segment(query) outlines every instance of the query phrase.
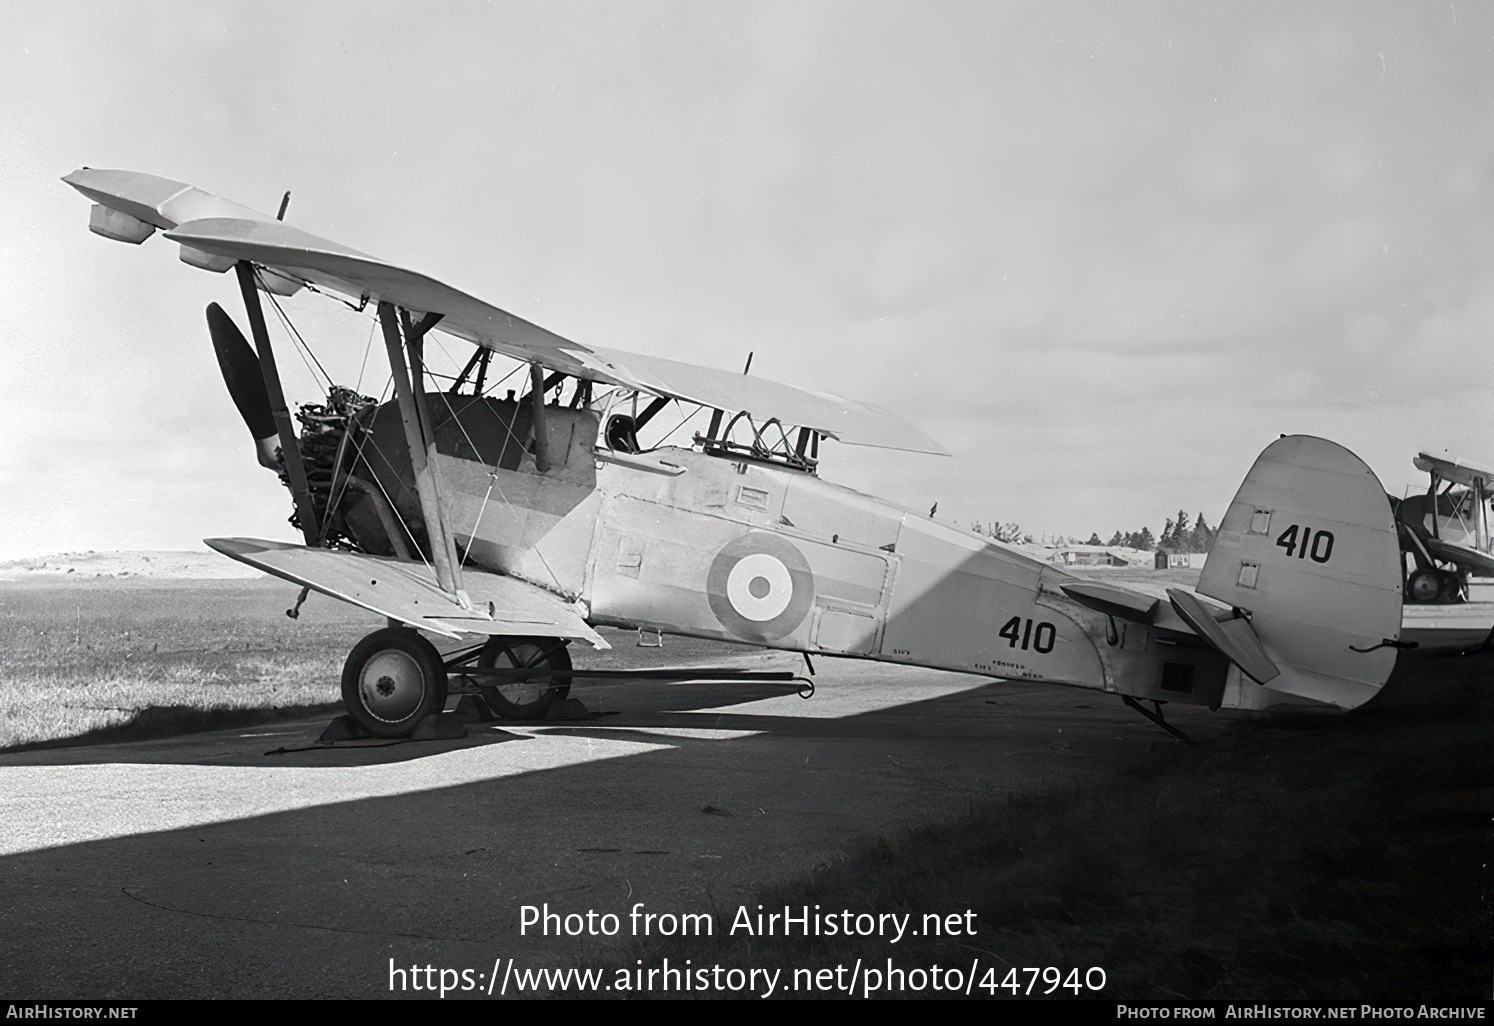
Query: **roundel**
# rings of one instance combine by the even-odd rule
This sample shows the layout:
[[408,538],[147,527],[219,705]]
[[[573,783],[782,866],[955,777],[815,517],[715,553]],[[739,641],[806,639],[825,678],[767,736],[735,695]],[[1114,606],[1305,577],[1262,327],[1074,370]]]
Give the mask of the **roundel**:
[[814,597],[814,578],[806,560],[796,547],[781,537],[763,532],[752,532],[737,538],[725,546],[715,558],[708,573],[707,590],[710,607],[717,618],[730,633],[745,639],[765,642],[779,639],[791,633],[801,624],[812,605]]

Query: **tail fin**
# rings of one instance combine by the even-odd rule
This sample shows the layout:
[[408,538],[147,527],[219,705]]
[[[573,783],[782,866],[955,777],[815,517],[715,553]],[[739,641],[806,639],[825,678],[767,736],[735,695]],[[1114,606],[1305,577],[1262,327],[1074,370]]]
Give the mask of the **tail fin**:
[[[1397,640],[1401,627],[1401,556],[1392,514],[1385,492],[1372,470],[1349,450],[1319,437],[1296,435],[1282,437],[1264,450],[1242,483],[1222,523],[1195,590],[1245,611],[1263,648],[1281,672],[1268,682],[1271,690],[1346,710],[1361,705],[1379,691],[1395,666]],[[1242,687],[1259,687],[1247,679]]]

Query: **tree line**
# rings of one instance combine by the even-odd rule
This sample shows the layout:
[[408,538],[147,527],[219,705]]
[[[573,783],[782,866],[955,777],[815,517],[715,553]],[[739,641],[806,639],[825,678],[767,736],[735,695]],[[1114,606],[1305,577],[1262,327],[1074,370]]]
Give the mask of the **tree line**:
[[[1116,531],[1108,541],[1102,541],[1097,532],[1083,542],[1073,535],[1057,540],[1064,544],[1125,547],[1147,551],[1164,551],[1174,553],[1206,553],[1211,548],[1218,530],[1208,525],[1202,511],[1191,521],[1185,511],[1179,510],[1177,518],[1168,518],[1160,536],[1155,536],[1145,525],[1138,531],[1126,532]],[[972,524],[973,532],[1006,543],[1035,543],[1035,537],[1015,523],[992,522]]]

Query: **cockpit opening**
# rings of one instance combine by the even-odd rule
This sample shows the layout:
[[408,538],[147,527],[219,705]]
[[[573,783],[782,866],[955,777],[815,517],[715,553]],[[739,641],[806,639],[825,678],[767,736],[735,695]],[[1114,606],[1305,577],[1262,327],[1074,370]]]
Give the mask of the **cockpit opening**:
[[614,451],[631,454],[638,453],[640,448],[637,437],[637,425],[634,418],[625,414],[614,414],[608,420],[605,432],[606,445]]
[[[691,444],[704,454],[777,466],[809,474],[817,473],[820,433],[809,428],[786,425],[776,416],[758,423],[749,411],[729,412],[624,387],[594,391],[594,383],[559,372],[535,374],[531,366],[532,383],[528,392],[554,399],[545,404],[588,410],[598,414],[600,429],[595,444],[615,452],[630,455],[644,454],[671,444]],[[480,347],[449,385],[449,395],[470,393],[477,396],[504,386],[521,365],[495,383],[489,375],[492,351]],[[690,423],[707,409],[711,412],[709,427],[703,434],[697,430],[690,443],[684,443]],[[679,416],[660,417],[672,404]]]

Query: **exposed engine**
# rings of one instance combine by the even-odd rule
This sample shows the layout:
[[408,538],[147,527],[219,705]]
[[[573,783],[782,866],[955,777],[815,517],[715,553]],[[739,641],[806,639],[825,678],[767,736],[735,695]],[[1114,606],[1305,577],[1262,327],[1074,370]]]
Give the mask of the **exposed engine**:
[[[354,495],[361,494],[361,488],[349,479],[360,449],[358,417],[378,406],[377,400],[342,386],[332,385],[326,404],[302,404],[295,415],[301,426],[299,442],[309,490],[324,544],[330,547],[341,545],[357,550],[393,554],[393,549],[382,528],[373,537],[365,524],[360,532],[356,515],[351,526],[341,511],[345,505],[356,507],[361,503],[344,503],[351,484]],[[290,522],[300,529],[299,515],[293,512]],[[360,536],[374,544],[372,550],[360,540]]]
[[[417,503],[401,503],[400,495],[405,485],[397,468],[380,475],[369,466],[369,457],[378,446],[371,438],[379,403],[348,388],[333,385],[326,404],[305,404],[295,414],[301,425],[299,442],[312,513],[320,529],[314,534],[305,530],[298,510],[289,519],[309,540],[327,546],[342,546],[367,553],[411,558],[416,551],[426,552],[424,524]],[[277,472],[294,494],[259,359],[229,315],[215,303],[206,308],[212,342],[228,389],[255,442],[259,463]]]
[[[368,554],[432,560],[425,518],[398,402],[381,402],[345,387],[333,385],[325,402],[302,404],[293,416],[299,423],[300,468],[286,463],[278,424],[292,419],[281,399],[271,400],[259,358],[228,314],[214,303],[207,310],[208,325],[225,383],[254,440],[260,464],[275,471],[295,497],[300,486],[298,470],[304,473],[306,491],[289,519],[312,546],[341,547]],[[523,464],[536,466],[535,404],[515,398],[512,390],[503,398],[452,391],[423,393],[429,412],[430,440],[439,456],[500,470],[516,470]],[[554,483],[591,473],[591,461],[578,455],[596,438],[598,414],[574,408],[548,407],[546,435],[550,444]],[[487,503],[480,502],[474,524]]]

